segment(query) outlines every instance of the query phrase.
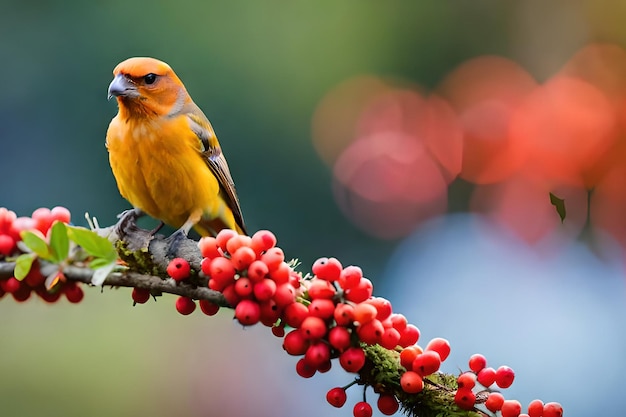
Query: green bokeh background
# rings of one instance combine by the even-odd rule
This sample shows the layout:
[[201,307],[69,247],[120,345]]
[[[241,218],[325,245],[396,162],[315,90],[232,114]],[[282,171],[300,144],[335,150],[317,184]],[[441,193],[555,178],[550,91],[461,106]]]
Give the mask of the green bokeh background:
[[[119,196],[107,160],[103,137],[117,107],[105,97],[113,66],[131,56],[155,56],[170,63],[213,124],[229,162],[249,229],[268,228],[275,232],[287,254],[309,265],[319,256],[334,255],[347,264],[359,264],[376,283],[397,243],[377,240],[354,228],[340,213],[332,197],[331,172],[318,157],[311,143],[311,118],[320,99],[336,84],[359,74],[401,77],[431,88],[459,63],[481,54],[500,54],[516,60],[541,80],[554,72],[589,39],[625,41],[624,6],[613,2],[471,1],[197,1],[4,1],[0,5],[0,205],[27,216],[37,207],[63,205],[71,209],[76,223],[82,224],[82,213],[88,212],[106,226],[129,204]],[[198,314],[183,318],[175,313],[170,298],[132,309],[128,290],[91,290],[82,304],[47,306],[35,299],[22,306],[4,298],[0,304],[0,416],[162,416],[237,415],[242,411],[219,402],[197,405],[203,395],[235,403],[245,400],[254,406],[247,415],[283,415],[281,410],[331,413],[322,398],[329,383],[322,377],[315,391],[310,382],[296,378],[291,359],[284,359],[278,341],[255,330],[240,331],[226,311],[212,321]],[[351,415],[349,408],[335,415]]]

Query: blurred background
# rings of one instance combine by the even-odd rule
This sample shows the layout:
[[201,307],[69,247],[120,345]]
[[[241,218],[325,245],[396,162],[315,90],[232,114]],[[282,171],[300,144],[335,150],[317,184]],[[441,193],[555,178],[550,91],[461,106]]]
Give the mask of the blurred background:
[[[0,204],[25,217],[38,207],[67,206],[80,226],[87,211],[103,225],[115,223],[116,214],[130,206],[119,196],[109,165],[103,137],[117,106],[105,98],[114,65],[131,56],[153,56],[169,62],[212,122],[229,162],[249,230],[272,229],[288,257],[299,258],[305,272],[316,258],[330,255],[363,268],[376,290],[421,329],[423,345],[432,337],[447,337],[453,346],[445,371],[457,372],[474,352],[485,353],[491,366],[510,365],[518,378],[505,395],[526,404],[534,398],[562,402],[567,416],[620,415],[621,377],[626,371],[626,290],[623,260],[626,230],[626,5],[607,1],[441,2],[389,1],[297,2],[226,2],[181,0],[176,2],[62,1],[0,2]],[[72,306],[64,300],[52,306],[36,298],[19,305],[6,295],[0,302],[0,408],[5,416],[283,416],[349,415],[362,393],[352,387],[346,407],[336,411],[324,401],[326,390],[351,381],[339,368],[305,381],[295,374],[295,359],[286,355],[267,328],[240,328],[227,310],[210,319],[198,312],[185,318],[175,312],[173,296],[133,308],[129,289],[87,289],[84,302]],[[550,200],[549,192],[565,200],[566,218],[562,224]]]

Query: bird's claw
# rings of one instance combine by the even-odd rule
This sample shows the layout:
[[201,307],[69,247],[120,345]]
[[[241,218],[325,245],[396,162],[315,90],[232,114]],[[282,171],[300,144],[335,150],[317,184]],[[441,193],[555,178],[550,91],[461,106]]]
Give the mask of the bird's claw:
[[173,233],[164,240],[168,243],[167,258],[176,258],[180,245],[187,237],[187,235],[183,229],[179,229]]

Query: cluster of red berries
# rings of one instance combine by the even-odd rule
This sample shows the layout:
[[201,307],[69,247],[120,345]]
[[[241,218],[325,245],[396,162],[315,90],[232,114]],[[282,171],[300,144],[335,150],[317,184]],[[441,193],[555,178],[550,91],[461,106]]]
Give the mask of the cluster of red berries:
[[[49,232],[54,222],[58,221],[68,224],[71,218],[71,214],[67,208],[58,206],[51,209],[45,208],[37,208],[30,217],[17,217],[16,213],[0,206],[0,259],[10,260],[21,253],[18,243],[22,240],[20,232],[29,231],[37,233],[49,241]],[[80,284],[67,280],[61,271],[55,271],[52,276],[47,277],[42,274],[37,260],[35,260],[29,272],[24,279],[19,280],[12,276],[7,279],[0,278],[0,297],[10,293],[16,301],[23,302],[30,298],[31,293],[35,293],[48,303],[56,302],[63,293],[71,303],[79,303],[83,298],[84,294]]]
[[[450,354],[450,343],[444,338],[434,338],[423,348],[417,345],[420,335],[419,329],[400,314],[393,312],[391,303],[386,299],[373,296],[373,285],[356,266],[343,267],[336,258],[319,258],[312,267],[313,276],[303,278],[285,260],[283,251],[276,246],[276,238],[271,232],[263,230],[250,237],[240,235],[231,230],[223,230],[215,237],[204,237],[198,242],[202,256],[201,271],[208,279],[208,287],[222,293],[227,301],[234,309],[234,317],[243,325],[253,325],[259,322],[271,328],[274,335],[284,337],[283,348],[288,354],[301,357],[296,364],[296,373],[308,379],[318,372],[326,372],[331,369],[333,359],[338,359],[339,364],[345,371],[358,374],[366,364],[367,359],[365,347],[377,345],[396,353],[401,371],[400,386],[404,396],[419,393],[424,389],[424,379],[437,371]],[[470,410],[476,405],[476,396],[473,390],[477,382],[487,388],[494,384],[505,389],[513,383],[514,372],[509,367],[488,368],[483,355],[474,355],[470,361],[470,371],[459,375],[455,401],[460,408]],[[500,393],[492,392],[484,405],[491,411],[500,411],[503,417],[520,417],[521,407],[515,415],[517,401],[504,399]],[[396,396],[389,389],[378,392],[377,408],[386,416],[397,412],[400,405]],[[177,257],[168,264],[167,273],[175,281],[185,281],[191,276],[191,268],[186,260]],[[327,403],[340,408],[347,402],[346,389],[361,380],[357,379],[345,387],[333,387],[327,394]],[[176,300],[176,309],[185,316],[196,310],[196,302],[190,298],[181,296]],[[353,408],[354,417],[372,417],[373,407],[365,401],[359,401]],[[559,417],[554,411],[561,406],[547,403],[540,415],[536,412],[537,404],[529,408],[529,416]],[[199,306],[206,315],[213,315],[219,310],[219,306],[202,299]],[[134,289],[132,298],[138,303],[146,302],[151,294],[146,290]]]
[[[513,370],[506,366],[501,366],[497,369],[487,366],[487,359],[481,354],[473,354],[468,361],[469,370],[460,374],[457,379],[458,389],[455,396],[455,402],[462,409],[470,410],[474,408],[476,401],[475,388],[477,383],[488,390],[493,384],[502,389],[506,389],[512,385],[515,375]],[[484,403],[485,408],[494,413],[500,411],[502,417],[562,417],[563,413],[562,405],[555,402],[544,403],[540,400],[534,400],[528,405],[527,413],[522,413],[522,404],[516,400],[506,400],[500,392],[494,391],[486,391],[490,393]]]

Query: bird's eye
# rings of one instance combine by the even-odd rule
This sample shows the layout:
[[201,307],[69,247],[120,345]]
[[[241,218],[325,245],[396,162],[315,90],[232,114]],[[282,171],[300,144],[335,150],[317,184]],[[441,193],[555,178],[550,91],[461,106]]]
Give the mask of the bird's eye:
[[145,84],[152,84],[156,81],[157,75],[153,73],[150,73],[144,76],[144,80]]

